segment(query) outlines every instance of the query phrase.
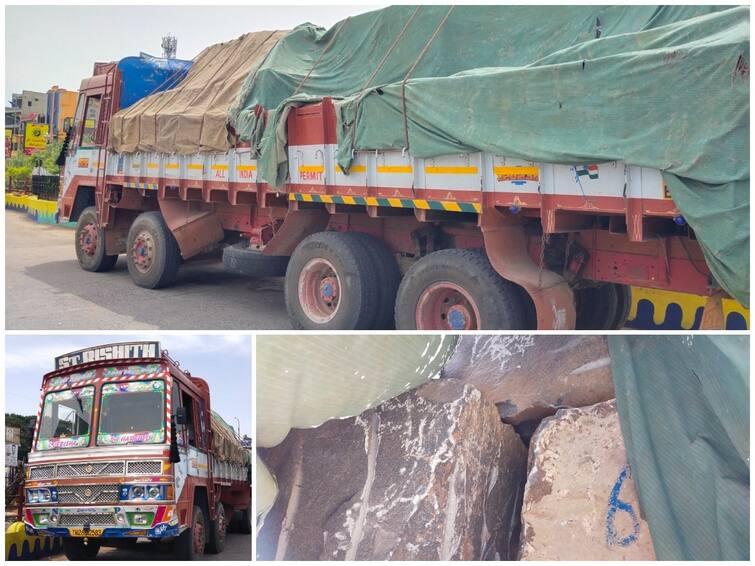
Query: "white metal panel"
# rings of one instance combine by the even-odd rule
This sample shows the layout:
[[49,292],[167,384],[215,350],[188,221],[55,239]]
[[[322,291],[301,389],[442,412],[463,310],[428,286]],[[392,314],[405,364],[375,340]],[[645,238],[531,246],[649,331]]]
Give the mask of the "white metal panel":
[[541,166],[533,162],[496,155],[490,155],[492,185],[485,184],[492,187],[493,192],[537,194],[541,185]]
[[371,157],[374,161],[375,165],[375,185],[379,187],[398,188],[412,188],[414,181],[414,174],[415,170],[414,161],[408,152],[392,151],[378,151]]
[[[482,153],[477,153],[446,155],[428,159],[418,160],[421,170],[415,172],[415,186],[419,188],[482,191]],[[419,174],[423,174],[421,180]]]

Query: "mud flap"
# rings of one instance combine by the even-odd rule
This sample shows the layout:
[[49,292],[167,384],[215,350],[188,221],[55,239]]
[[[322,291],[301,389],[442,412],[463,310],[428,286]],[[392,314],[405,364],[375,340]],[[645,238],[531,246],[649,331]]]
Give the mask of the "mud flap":
[[178,244],[182,257],[187,259],[206,251],[223,239],[224,234],[220,218],[211,206],[200,202],[172,200],[160,200],[160,210],[167,225],[173,234]]
[[576,324],[576,311],[574,295],[567,281],[561,275],[537,265],[529,256],[524,229],[521,219],[509,214],[503,214],[494,208],[484,208],[480,215],[480,227],[482,231],[487,255],[496,272],[502,277],[519,285],[525,289],[533,300],[537,314],[537,328],[559,330],[574,329]]

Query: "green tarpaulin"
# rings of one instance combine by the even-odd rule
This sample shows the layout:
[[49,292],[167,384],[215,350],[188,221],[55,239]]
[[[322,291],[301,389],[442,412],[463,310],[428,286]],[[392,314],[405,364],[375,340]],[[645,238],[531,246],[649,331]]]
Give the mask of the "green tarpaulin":
[[650,528],[657,558],[664,560],[749,560],[749,336],[656,336],[612,336],[608,338],[618,407],[627,455],[643,512]]
[[[354,150],[408,148],[415,157],[431,157],[451,153],[484,151],[541,162],[588,163],[618,160],[661,170],[674,199],[699,240],[711,271],[724,289],[747,307],[749,298],[749,8],[702,6],[421,6],[399,6],[346,19],[327,31],[309,24],[299,26],[278,42],[259,69],[247,78],[228,116],[237,133],[260,150],[260,177],[277,187],[285,181],[287,170],[285,119],[291,107],[330,96],[337,99],[339,163],[347,170]],[[258,104],[270,111],[266,122],[254,111]]]

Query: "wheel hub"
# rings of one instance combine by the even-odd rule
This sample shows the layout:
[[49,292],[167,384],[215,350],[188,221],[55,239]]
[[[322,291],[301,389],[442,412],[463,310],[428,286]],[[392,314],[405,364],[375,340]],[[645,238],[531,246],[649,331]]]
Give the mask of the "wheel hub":
[[154,238],[147,232],[141,232],[136,236],[132,249],[132,257],[135,267],[142,273],[147,272],[150,268],[154,260],[155,250]]
[[299,303],[305,315],[312,320],[321,324],[330,321],[337,313],[340,302],[340,281],[331,262],[323,258],[314,258],[304,266],[299,277],[298,288]]
[[82,227],[79,236],[79,245],[81,250],[87,255],[91,256],[95,254],[97,248],[98,232],[96,226],[92,222]]
[[451,330],[455,331],[480,329],[480,322],[479,310],[475,301],[467,291],[455,283],[447,282],[437,282],[427,287],[421,294],[417,303],[415,314],[417,329],[422,330]]

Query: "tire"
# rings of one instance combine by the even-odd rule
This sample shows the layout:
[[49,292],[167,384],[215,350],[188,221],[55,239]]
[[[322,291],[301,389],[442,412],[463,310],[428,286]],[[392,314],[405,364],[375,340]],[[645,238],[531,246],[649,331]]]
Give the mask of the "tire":
[[207,543],[207,552],[213,554],[218,554],[222,552],[225,546],[226,536],[228,528],[226,517],[225,509],[221,502],[218,502],[216,507],[215,520],[211,521],[211,524],[209,532],[209,539]]
[[369,255],[371,263],[376,272],[378,287],[378,303],[375,321],[373,328],[390,330],[395,328],[395,321],[394,316],[396,296],[401,280],[401,273],[396,259],[384,242],[368,234],[362,233],[354,233],[354,236],[361,240]]
[[106,255],[105,246],[104,230],[97,225],[97,219],[96,208],[92,206],[83,210],[77,222],[75,237],[75,245],[77,258],[82,269],[92,272],[104,272],[110,270],[116,263],[119,255]]
[[238,533],[248,535],[252,533],[252,526],[251,519],[252,517],[251,506],[241,511],[240,516],[238,520]]
[[224,269],[229,272],[254,277],[280,277],[285,276],[289,260],[289,256],[267,256],[257,250],[250,249],[247,245],[239,244],[225,247],[223,251],[223,261]]
[[84,543],[84,539],[80,538],[63,538],[63,551],[67,559],[71,561],[94,560],[99,552],[100,544],[98,541],[87,539],[87,544]]
[[145,288],[154,289],[168,286],[175,282],[181,261],[181,255],[176,241],[159,212],[153,211],[140,214],[130,227],[127,240],[127,258],[128,270],[134,283]]
[[631,299],[629,288],[624,285],[607,283],[578,290],[575,294],[577,303],[577,311],[576,330],[610,330],[622,328],[626,322],[631,304]]
[[437,329],[444,330],[481,329],[499,330],[521,329],[525,327],[526,321],[525,304],[515,285],[499,276],[482,250],[450,249],[435,252],[423,257],[407,271],[398,290],[395,315],[397,328],[401,330]]
[[[200,506],[193,506],[191,527],[182,532],[176,540],[174,549],[177,560],[194,560],[201,559],[204,553],[206,541],[207,527],[204,514]],[[195,541],[195,535],[202,539]],[[196,534],[198,529],[200,529],[200,533]]]
[[[321,232],[306,237],[296,248],[289,263],[284,286],[286,307],[293,328],[309,330],[341,330],[370,329],[374,323],[379,301],[379,293],[376,268],[372,265],[368,251],[360,238],[351,233]],[[331,296],[337,300],[328,301]]]

